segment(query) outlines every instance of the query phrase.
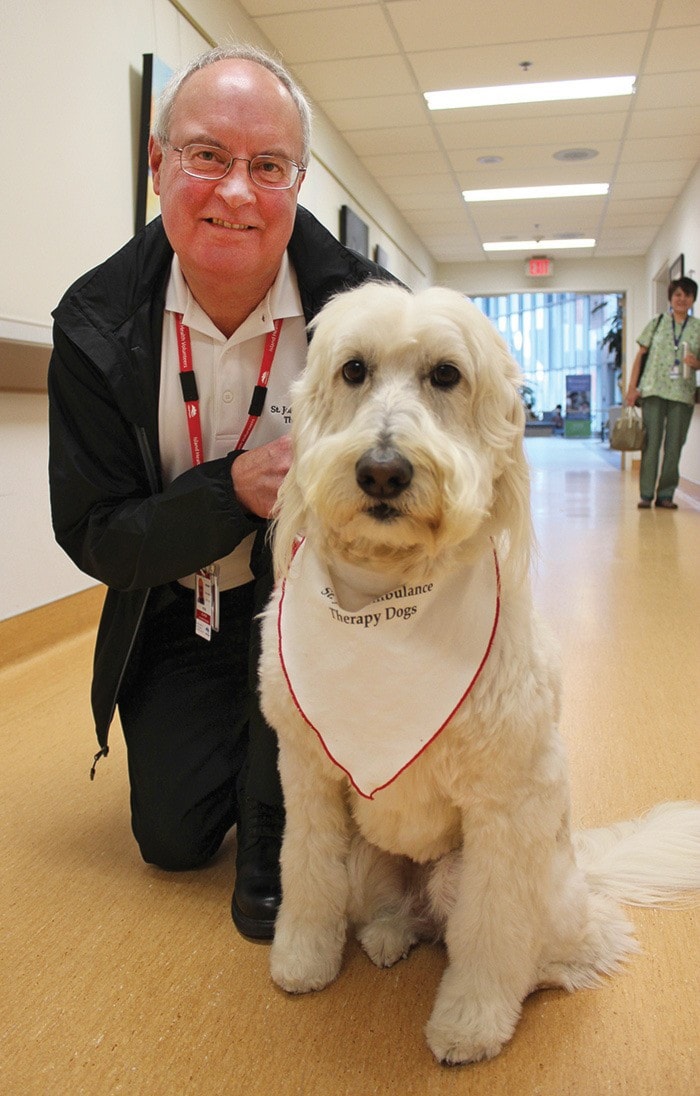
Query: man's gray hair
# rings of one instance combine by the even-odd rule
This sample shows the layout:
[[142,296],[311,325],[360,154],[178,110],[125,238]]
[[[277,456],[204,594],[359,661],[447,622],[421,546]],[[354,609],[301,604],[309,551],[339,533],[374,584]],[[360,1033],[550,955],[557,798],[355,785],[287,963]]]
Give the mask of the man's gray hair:
[[162,146],[169,143],[169,134],[173,108],[180,89],[185,81],[194,73],[216,62],[226,60],[243,60],[253,62],[269,70],[288,91],[297,109],[301,123],[302,141],[302,166],[306,167],[309,163],[311,139],[311,108],[304,94],[285,67],[265,51],[251,44],[214,47],[195,58],[173,75],[165,87],[158,102],[153,129],[153,137]]

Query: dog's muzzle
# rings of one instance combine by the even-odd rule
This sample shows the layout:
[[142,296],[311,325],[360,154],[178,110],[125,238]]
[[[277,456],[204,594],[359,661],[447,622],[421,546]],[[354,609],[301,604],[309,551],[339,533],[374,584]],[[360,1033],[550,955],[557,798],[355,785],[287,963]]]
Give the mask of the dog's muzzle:
[[410,486],[413,476],[413,468],[410,462],[395,449],[389,446],[379,446],[368,450],[359,458],[355,466],[356,482],[363,492],[379,504],[375,509],[380,512],[376,516],[387,516],[394,511],[384,504],[400,495]]

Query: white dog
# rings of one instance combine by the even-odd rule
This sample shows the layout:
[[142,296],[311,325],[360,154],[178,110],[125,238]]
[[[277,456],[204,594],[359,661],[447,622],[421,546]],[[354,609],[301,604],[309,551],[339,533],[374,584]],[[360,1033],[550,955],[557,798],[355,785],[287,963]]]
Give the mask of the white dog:
[[449,959],[427,1029],[428,1044],[440,1062],[461,1063],[495,1056],[514,1032],[525,996],[539,986],[589,987],[637,946],[615,899],[652,904],[672,900],[699,882],[700,807],[683,803],[658,808],[642,821],[571,837],[566,763],[557,730],[560,674],[532,606],[528,576],[531,533],[528,472],[523,450],[523,416],[517,367],[489,322],[458,293],[436,288],[412,295],[396,286],[369,284],[333,299],[317,319],[306,370],[293,393],[294,463],[280,494],[275,543],[277,590],[265,614],[261,676],[263,710],[278,734],[287,819],[282,852],[282,901],[270,957],[273,981],[292,994],[323,988],[339,973],[348,920],[356,925],[363,948],[379,967],[395,963],[421,938],[443,936]]

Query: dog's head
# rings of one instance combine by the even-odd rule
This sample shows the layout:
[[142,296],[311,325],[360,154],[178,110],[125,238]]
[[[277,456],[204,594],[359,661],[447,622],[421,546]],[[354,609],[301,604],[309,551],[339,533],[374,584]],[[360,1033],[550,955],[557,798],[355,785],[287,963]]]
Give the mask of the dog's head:
[[275,539],[276,571],[281,575],[289,564],[294,537],[304,530],[322,553],[390,572],[410,572],[457,559],[474,560],[494,536],[500,543],[503,563],[526,569],[531,534],[528,473],[523,451],[524,414],[519,394],[520,374],[502,339],[482,313],[456,291],[432,287],[416,294],[386,283],[369,283],[334,298],[315,319],[307,366],[292,395],[294,462],[279,495]]

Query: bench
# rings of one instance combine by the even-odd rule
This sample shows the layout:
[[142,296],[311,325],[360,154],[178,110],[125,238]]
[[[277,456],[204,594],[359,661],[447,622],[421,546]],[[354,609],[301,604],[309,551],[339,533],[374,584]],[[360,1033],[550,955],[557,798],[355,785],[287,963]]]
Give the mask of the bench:
[[555,430],[553,423],[540,420],[530,420],[525,422],[525,436],[537,437],[538,436],[553,436]]

